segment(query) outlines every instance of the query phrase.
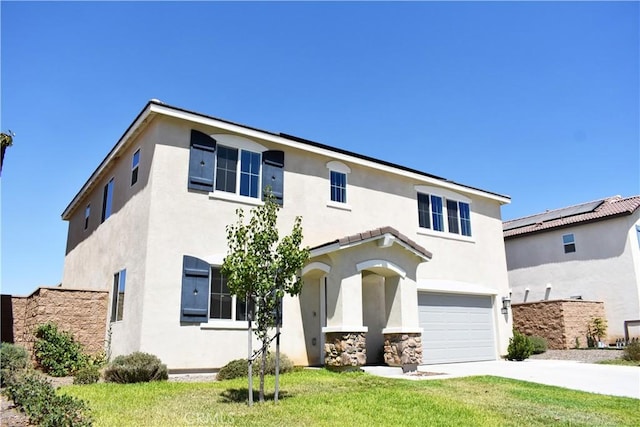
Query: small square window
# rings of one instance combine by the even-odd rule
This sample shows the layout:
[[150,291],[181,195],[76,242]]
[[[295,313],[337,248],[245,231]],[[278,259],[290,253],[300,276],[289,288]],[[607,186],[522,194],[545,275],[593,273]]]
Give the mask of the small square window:
[[576,248],[574,235],[572,234],[567,234],[562,236],[563,243],[564,247],[564,251],[565,253],[569,253],[576,252]]

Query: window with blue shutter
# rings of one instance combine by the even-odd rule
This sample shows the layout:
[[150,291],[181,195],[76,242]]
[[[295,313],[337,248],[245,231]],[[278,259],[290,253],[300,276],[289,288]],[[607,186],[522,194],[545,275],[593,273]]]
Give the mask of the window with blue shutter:
[[183,268],[180,321],[184,323],[204,323],[208,322],[209,283],[210,265],[206,262],[195,257],[185,255],[183,258]]
[[188,189],[212,192],[214,187],[214,173],[215,161],[216,141],[209,136],[196,130],[191,130],[190,154],[189,167],[189,178]]
[[283,206],[283,183],[284,161],[284,152],[277,150],[270,150],[262,153],[262,188],[270,187],[271,191],[279,205]]

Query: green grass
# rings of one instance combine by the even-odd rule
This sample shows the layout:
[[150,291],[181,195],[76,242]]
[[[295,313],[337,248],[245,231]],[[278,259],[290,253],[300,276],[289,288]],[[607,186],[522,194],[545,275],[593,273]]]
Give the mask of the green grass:
[[454,425],[477,426],[546,426],[550,424],[578,426],[637,426],[638,399],[605,396],[489,376],[441,380],[416,381],[381,378],[362,373],[334,373],[323,370],[299,370],[282,376],[280,400],[276,405],[273,400],[274,377],[267,377],[265,389],[268,393],[268,401],[250,408],[246,405],[247,393],[246,379],[204,383],[161,382],[123,385],[104,383],[80,386],[65,386],[60,391],[86,400],[91,408],[96,426],[235,425],[277,426],[394,425],[449,426]]

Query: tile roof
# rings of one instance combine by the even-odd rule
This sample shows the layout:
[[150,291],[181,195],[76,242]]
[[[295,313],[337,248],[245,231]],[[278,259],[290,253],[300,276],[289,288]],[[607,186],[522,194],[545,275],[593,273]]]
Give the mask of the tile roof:
[[590,202],[568,207],[554,210],[530,216],[515,219],[503,222],[503,234],[504,238],[510,238],[532,233],[583,223],[597,221],[619,216],[630,215],[640,208],[640,195],[624,198],[620,196],[615,196],[597,200]]
[[423,257],[430,259],[432,258],[432,253],[394,228],[389,226],[386,226],[355,234],[331,241],[311,248],[311,250],[318,249],[336,244],[337,244],[341,247],[350,245],[381,237],[386,234],[390,234]]

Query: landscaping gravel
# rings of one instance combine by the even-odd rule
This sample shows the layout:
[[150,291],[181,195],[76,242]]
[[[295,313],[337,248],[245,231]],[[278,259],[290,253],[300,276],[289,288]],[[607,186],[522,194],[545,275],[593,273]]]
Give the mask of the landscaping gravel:
[[622,358],[623,350],[613,349],[573,349],[569,350],[548,350],[544,353],[536,355],[532,355],[531,359],[563,360],[569,360],[590,363],[595,363],[599,361],[606,360],[618,359]]

